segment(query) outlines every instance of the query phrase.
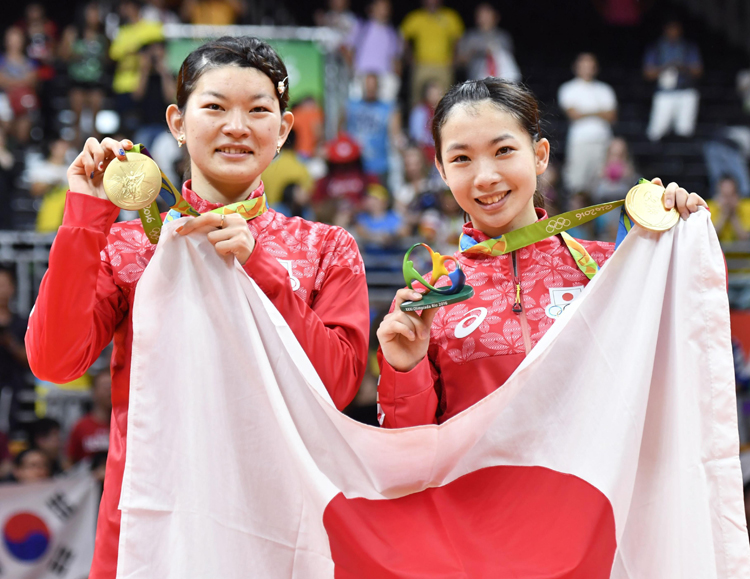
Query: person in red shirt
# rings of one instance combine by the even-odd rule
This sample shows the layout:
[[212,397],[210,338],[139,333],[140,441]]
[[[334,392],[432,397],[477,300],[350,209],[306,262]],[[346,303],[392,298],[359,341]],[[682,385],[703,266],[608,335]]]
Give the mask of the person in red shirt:
[[[176,103],[167,108],[167,120],[173,137],[189,151],[191,179],[183,185],[182,196],[201,216],[186,221],[177,231],[182,235],[204,232],[220,256],[234,257],[284,317],[340,410],[352,400],[362,379],[367,358],[368,296],[362,259],[352,236],[340,228],[284,216],[270,208],[247,222],[240,214],[205,213],[214,209],[264,195],[261,175],[285,140],[293,123],[293,115],[285,110],[289,96],[287,67],[267,43],[249,37],[224,37],[201,46],[186,57],[178,75]],[[132,314],[137,285],[156,248],[147,238],[140,221],[114,223],[120,210],[107,199],[102,184],[103,171],[114,158],[123,159],[132,142],[90,138],[68,171],[69,188],[63,222],[57,234],[27,334],[27,348],[32,371],[42,380],[65,383],[83,374],[112,339],[112,430],[90,579],[115,578],[120,521],[119,502],[125,458],[133,331]],[[201,363],[189,343],[179,344],[180,363]]]
[[[549,161],[550,144],[541,134],[538,105],[533,94],[521,85],[492,78],[455,85],[439,102],[432,125],[436,151],[436,166],[458,203],[471,219],[463,227],[463,250],[454,253],[475,293],[470,300],[418,313],[400,311],[403,301],[422,299],[419,293],[406,287],[398,291],[391,311],[379,326],[381,376],[378,389],[380,425],[392,428],[444,422],[503,385],[564,309],[581,291],[593,273],[584,271],[564,240],[557,234],[507,254],[497,255],[465,250],[548,217],[536,186]],[[675,206],[684,219],[706,203],[702,198],[671,183],[666,188],[664,203],[667,208]],[[595,271],[613,254],[614,244],[592,241],[572,240],[590,259],[587,265]]]
[[111,395],[111,373],[106,370],[97,374],[94,378],[91,392],[92,400],[92,409],[75,424],[69,435],[67,451],[69,460],[72,464],[98,453],[106,453],[109,447],[110,421],[112,408]]

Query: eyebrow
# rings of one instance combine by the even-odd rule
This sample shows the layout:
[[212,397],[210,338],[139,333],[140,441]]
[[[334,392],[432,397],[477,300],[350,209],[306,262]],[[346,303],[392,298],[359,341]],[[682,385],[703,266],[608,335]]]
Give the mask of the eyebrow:
[[[257,100],[264,99],[273,100],[273,97],[266,93],[256,93],[258,94],[249,95],[247,98],[250,100]],[[210,96],[221,99],[228,99],[225,95],[211,90],[207,90],[202,93],[203,96]]]
[[[509,139],[515,139],[514,135],[509,133],[505,133],[491,140],[487,145],[492,146]],[[454,150],[461,150],[470,149],[469,145],[462,143],[453,143],[447,148],[446,152],[450,152]]]

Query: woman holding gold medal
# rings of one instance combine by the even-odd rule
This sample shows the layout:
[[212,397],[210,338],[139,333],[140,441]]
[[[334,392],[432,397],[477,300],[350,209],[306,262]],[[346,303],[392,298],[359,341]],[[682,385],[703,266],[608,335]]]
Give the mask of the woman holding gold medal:
[[[614,251],[614,244],[573,239],[564,231],[623,204],[619,201],[548,219],[536,184],[549,163],[550,144],[541,131],[538,105],[532,93],[521,85],[492,78],[455,85],[438,104],[433,121],[437,168],[460,206],[471,218],[464,226],[459,249],[454,255],[473,291],[473,298],[416,313],[421,300],[439,302],[408,288],[397,291],[392,312],[385,317],[377,332],[380,344],[381,377],[378,388],[381,425],[392,428],[444,422],[503,385],[519,364]],[[665,230],[706,204],[702,198],[671,183],[664,189],[659,178],[631,190],[626,206],[631,219],[652,230]],[[622,235],[630,228],[629,218],[622,216]]]
[[[176,105],[170,105],[165,115],[174,138],[189,151],[191,176],[179,192],[162,181],[157,167],[131,141],[89,139],[68,171],[69,186],[64,219],[51,250],[49,270],[44,278],[26,338],[30,364],[37,378],[62,383],[81,376],[110,341],[114,339],[112,366],[113,417],[104,493],[101,504],[91,579],[115,578],[120,518],[118,504],[124,468],[132,337],[132,309],[137,283],[153,255],[163,217],[150,204],[159,193],[173,205],[165,220],[194,215],[178,231],[180,235],[204,232],[220,256],[234,256],[281,313],[312,362],[338,408],[344,408],[354,397],[362,378],[367,357],[369,314],[367,289],[361,257],[353,238],[341,228],[284,216],[266,207],[261,175],[285,141],[294,119],[286,109],[289,97],[288,76],[283,62],[271,47],[258,39],[225,37],[199,47],[186,58],[178,75]],[[108,197],[141,208],[141,222],[114,223],[120,210]]]

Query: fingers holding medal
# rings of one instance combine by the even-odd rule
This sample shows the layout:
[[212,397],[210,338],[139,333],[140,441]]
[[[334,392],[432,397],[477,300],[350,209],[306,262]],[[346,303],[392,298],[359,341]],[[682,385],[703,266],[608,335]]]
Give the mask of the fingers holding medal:
[[676,183],[672,182],[665,188],[660,178],[654,178],[650,182],[643,180],[629,191],[625,200],[625,208],[631,219],[646,229],[659,232],[668,230],[676,225],[680,218],[686,219],[700,207],[707,207],[706,203],[697,193],[689,193]]
[[133,147],[133,143],[126,139],[120,141],[106,137],[101,142],[92,137],[87,140],[82,150],[68,169],[67,174],[70,191],[106,199],[103,180],[105,170],[114,158],[125,160],[127,151]]

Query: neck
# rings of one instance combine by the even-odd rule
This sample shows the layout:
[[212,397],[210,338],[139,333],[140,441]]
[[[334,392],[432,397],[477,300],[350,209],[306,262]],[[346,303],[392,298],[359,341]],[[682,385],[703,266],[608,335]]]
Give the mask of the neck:
[[92,409],[91,414],[95,420],[101,423],[109,423],[111,416],[111,410],[107,410],[98,406],[94,406]]
[[476,228],[486,235],[491,238],[495,238],[534,223],[538,220],[535,208],[531,202],[524,210],[511,220],[508,224],[496,228],[484,226],[476,223],[472,216],[472,223],[474,223]]
[[196,192],[203,199],[212,203],[227,205],[247,199],[250,194],[260,185],[261,179],[259,174],[250,185],[229,183],[225,182],[219,183],[213,182],[202,175],[198,174],[192,178],[192,190]]

